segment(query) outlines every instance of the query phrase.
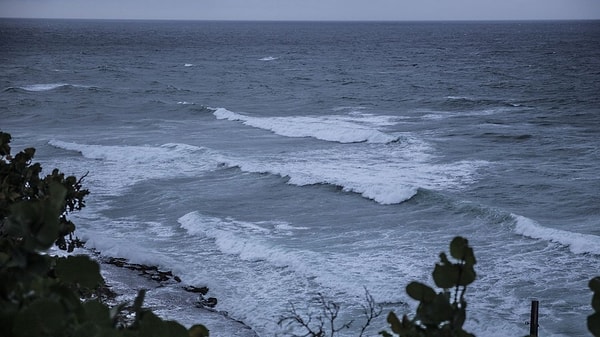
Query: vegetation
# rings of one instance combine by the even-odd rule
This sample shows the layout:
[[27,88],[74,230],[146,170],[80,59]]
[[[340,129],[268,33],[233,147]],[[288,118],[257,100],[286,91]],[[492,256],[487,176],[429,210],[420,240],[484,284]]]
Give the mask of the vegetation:
[[[198,324],[188,329],[176,322],[163,320],[147,309],[143,308],[144,291],[140,291],[133,304],[134,321],[124,321],[122,312],[126,304],[109,307],[103,301],[99,290],[104,283],[98,263],[85,255],[53,256],[43,253],[54,244],[60,249],[71,252],[82,243],[73,234],[75,226],[66,216],[85,207],[84,198],[90,192],[82,187],[82,178],[66,176],[57,169],[42,178],[40,163],[31,163],[36,149],[28,148],[12,157],[10,145],[11,135],[0,131],[0,336],[52,336],[59,337],[146,336],[201,337],[210,336],[207,328]],[[450,244],[450,255],[456,262],[450,261],[445,253],[440,253],[440,262],[436,264],[432,275],[439,292],[421,282],[411,282],[406,288],[408,295],[419,302],[416,313],[412,318],[405,314],[401,321],[392,311],[387,317],[392,333],[385,331],[379,333],[385,337],[397,335],[401,337],[470,337],[474,335],[463,330],[467,305],[465,298],[466,287],[476,279],[474,267],[476,260],[466,238],[455,237]],[[332,337],[351,326],[352,322],[337,324],[340,305],[319,295],[318,302],[323,311],[315,316],[302,317],[292,304],[289,314],[281,317],[279,324],[297,327],[307,337]],[[589,287],[593,291],[592,306],[595,312],[587,318],[588,329],[595,336],[600,337],[600,276],[589,281]],[[359,336],[363,336],[367,328],[381,312],[371,295],[365,289],[364,322]]]
[[[319,292],[317,300],[317,306],[321,309],[319,313],[312,315],[311,314],[304,316],[298,312],[293,303],[290,304],[291,308],[288,313],[280,318],[278,324],[282,326],[295,327],[302,331],[302,335],[293,334],[292,337],[323,337],[328,336],[332,337],[343,331],[350,328],[354,322],[350,321],[340,324],[335,320],[339,317],[340,305],[333,301],[327,299]],[[377,305],[374,299],[365,288],[365,304],[363,306],[363,315],[365,319],[357,337],[362,337],[375,318],[379,317],[382,311],[381,307]]]
[[203,325],[195,325],[188,330],[177,322],[163,320],[149,310],[142,307],[145,291],[140,291],[133,305],[135,316],[133,322],[125,322],[121,313],[126,304],[110,308],[102,302],[98,291],[103,282],[98,263],[84,255],[70,255],[66,257],[49,256],[43,253],[55,243],[60,249],[71,252],[81,242],[72,236],[76,226],[66,218],[68,214],[84,207],[84,197],[90,192],[82,187],[82,180],[71,176],[67,177],[57,169],[45,177],[41,177],[42,168],[40,164],[31,162],[36,150],[30,147],[12,157],[10,145],[11,135],[0,131],[0,336],[53,336],[57,337],[132,336],[186,336],[201,337],[210,335]]
[[[436,293],[430,286],[417,282],[411,282],[406,288],[407,294],[412,298],[420,302],[415,316],[411,319],[405,314],[401,320],[391,311],[387,319],[392,331],[402,337],[474,337],[474,335],[463,330],[463,325],[466,319],[466,310],[467,304],[464,296],[467,285],[471,284],[476,278],[474,267],[476,260],[472,249],[468,244],[468,240],[461,237],[455,237],[450,243],[450,255],[459,262],[454,263],[450,261],[445,253],[440,253],[440,262],[435,266],[432,276],[437,287],[442,288],[442,292]],[[386,331],[382,331],[381,335],[385,337],[392,337],[393,335]]]
[[595,312],[587,318],[587,326],[589,330],[594,336],[599,337],[600,335],[600,276],[593,278],[589,283],[589,288],[593,291],[593,295],[591,303],[592,307]]

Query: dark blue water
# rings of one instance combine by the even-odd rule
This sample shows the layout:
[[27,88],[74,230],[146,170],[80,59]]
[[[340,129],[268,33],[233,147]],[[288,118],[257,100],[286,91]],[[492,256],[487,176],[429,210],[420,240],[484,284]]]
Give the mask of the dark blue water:
[[[591,313],[591,294],[586,283],[600,271],[600,181],[596,178],[600,163],[600,30],[599,22],[405,23],[76,21],[45,20],[1,20],[0,31],[0,129],[13,134],[15,147],[34,146],[45,169],[56,167],[78,176],[90,172],[85,182],[91,193],[86,210],[77,218],[78,233],[103,254],[172,268],[188,284],[209,286],[221,309],[251,326],[261,336],[287,336],[291,332],[276,324],[291,302],[308,313],[318,292],[341,302],[343,319],[357,318],[348,336],[356,335],[364,286],[387,311],[414,312],[414,305],[403,289],[412,279],[432,284],[430,273],[438,255],[456,234],[469,238],[478,259],[478,279],[468,291],[469,312],[467,329],[481,336],[515,336],[527,334],[530,299],[541,300],[540,334],[546,336],[585,336],[585,317]],[[373,336],[386,325],[383,318],[374,325]]]

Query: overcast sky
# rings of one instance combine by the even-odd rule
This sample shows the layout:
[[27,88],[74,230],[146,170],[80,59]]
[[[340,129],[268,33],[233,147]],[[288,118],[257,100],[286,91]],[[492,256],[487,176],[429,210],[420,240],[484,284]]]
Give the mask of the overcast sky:
[[0,17],[86,18],[133,19],[252,20],[484,20],[575,19],[600,19],[600,0],[0,0]]

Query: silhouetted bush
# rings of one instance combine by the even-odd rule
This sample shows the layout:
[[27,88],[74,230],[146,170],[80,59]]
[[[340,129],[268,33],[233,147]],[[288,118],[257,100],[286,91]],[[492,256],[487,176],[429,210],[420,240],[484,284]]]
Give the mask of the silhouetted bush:
[[196,325],[188,329],[176,322],[163,320],[149,310],[142,307],[145,291],[140,291],[132,307],[136,317],[132,323],[123,322],[121,312],[126,304],[110,308],[101,301],[98,289],[104,283],[98,263],[85,255],[72,255],[65,257],[50,256],[44,252],[55,244],[61,249],[71,252],[81,242],[72,236],[76,226],[66,217],[69,213],[85,207],[84,198],[90,192],[82,187],[82,180],[71,176],[66,177],[56,168],[50,174],[40,178],[42,168],[40,164],[31,162],[36,150],[29,147],[12,157],[10,148],[11,134],[0,132],[0,335],[20,337],[41,336],[65,337],[138,336],[186,336],[202,337],[210,335],[203,325]]

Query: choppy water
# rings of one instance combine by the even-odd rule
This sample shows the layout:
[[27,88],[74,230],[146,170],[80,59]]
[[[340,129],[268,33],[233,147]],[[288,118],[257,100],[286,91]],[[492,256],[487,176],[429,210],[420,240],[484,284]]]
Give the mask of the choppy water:
[[[297,23],[2,20],[0,24],[0,129],[13,134],[15,147],[36,146],[38,162],[80,176],[89,171],[85,186],[92,191],[86,210],[77,216],[77,233],[105,255],[123,257],[172,269],[189,285],[208,285],[220,301],[218,308],[247,323],[261,336],[283,336],[290,334],[276,324],[291,302],[304,311],[318,292],[341,303],[345,319],[358,314],[365,286],[386,311],[413,312],[414,306],[403,287],[414,279],[433,284],[429,275],[438,255],[456,234],[468,237],[476,253],[478,278],[468,291],[468,330],[480,336],[519,336],[527,333],[530,299],[540,299],[540,336],[586,336],[585,319],[591,312],[588,280],[600,273],[600,183],[597,172],[600,167],[600,23],[596,22],[476,23]],[[387,326],[383,320],[375,324],[373,334]]]

